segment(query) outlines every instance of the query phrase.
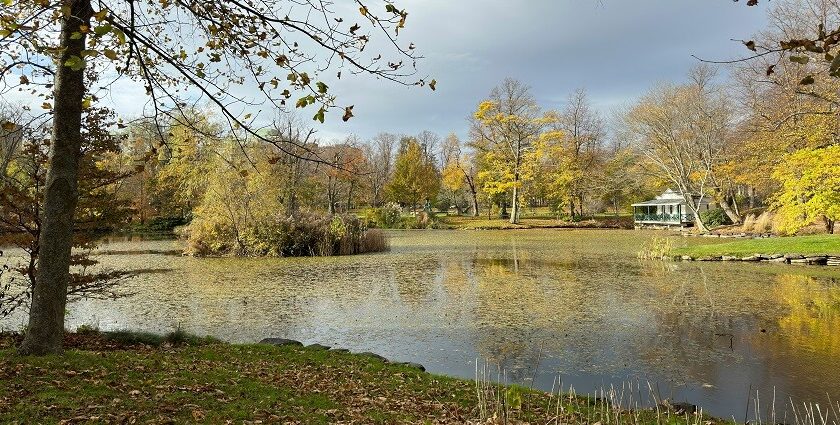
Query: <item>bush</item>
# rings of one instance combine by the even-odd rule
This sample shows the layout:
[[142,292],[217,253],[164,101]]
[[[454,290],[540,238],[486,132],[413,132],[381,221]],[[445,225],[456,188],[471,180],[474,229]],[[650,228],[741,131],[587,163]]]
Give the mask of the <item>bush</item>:
[[277,216],[271,220],[254,221],[241,228],[237,228],[224,222],[196,220],[188,227],[188,253],[201,256],[216,255],[265,256],[274,257],[325,256],[358,254],[369,252],[380,252],[388,249],[388,244],[385,234],[378,230],[368,229],[367,225],[357,217],[352,215],[332,215],[300,214],[296,216]]
[[153,231],[164,232],[170,232],[178,226],[182,226],[188,223],[187,219],[183,217],[155,217],[150,220],[146,226],[149,230]]
[[401,219],[402,210],[399,204],[391,203],[379,208],[368,208],[363,212],[363,216],[365,219],[368,226],[384,229],[393,229],[402,228],[402,217]]
[[719,226],[732,224],[732,222],[721,207],[714,209],[708,210],[700,213],[700,216],[704,224],[710,227],[715,227]]

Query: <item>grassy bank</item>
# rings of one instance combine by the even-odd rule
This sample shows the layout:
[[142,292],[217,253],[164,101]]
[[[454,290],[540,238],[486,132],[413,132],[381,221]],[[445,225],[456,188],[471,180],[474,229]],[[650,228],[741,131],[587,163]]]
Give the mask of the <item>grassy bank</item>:
[[454,229],[471,230],[496,230],[519,229],[548,228],[632,228],[632,218],[628,217],[601,216],[579,221],[566,221],[546,216],[523,217],[518,224],[511,224],[509,220],[496,218],[459,216],[440,216],[439,220],[443,227]]
[[727,242],[719,243],[714,239],[710,239],[708,244],[694,245],[674,250],[673,254],[678,256],[685,255],[696,257],[721,256],[726,255],[740,257],[750,256],[756,254],[793,254],[806,255],[840,255],[840,235],[812,235],[808,236],[781,237],[756,239],[740,239]]
[[[210,340],[181,336],[158,337],[126,333],[106,335],[91,333],[83,335],[71,334],[67,339],[68,351],[62,356],[27,358],[16,356],[13,347],[18,337],[0,336],[0,423],[192,423],[418,423],[502,423],[506,411],[507,423],[703,423],[698,416],[647,410],[627,411],[611,407],[603,401],[567,395],[560,397],[516,387],[481,386],[480,392],[474,382],[429,374],[407,366],[388,363],[374,357],[312,347],[255,345],[231,345]],[[497,421],[480,420],[482,416],[492,416],[495,411]]]

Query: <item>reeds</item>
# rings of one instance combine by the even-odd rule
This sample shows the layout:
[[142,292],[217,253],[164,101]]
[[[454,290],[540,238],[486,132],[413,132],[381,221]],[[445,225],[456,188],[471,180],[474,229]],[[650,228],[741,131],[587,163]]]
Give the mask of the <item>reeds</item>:
[[673,240],[667,237],[654,237],[642,245],[642,249],[638,252],[638,257],[643,260],[660,260],[669,258],[673,249]]
[[[547,393],[531,390],[523,386],[507,385],[507,373],[500,368],[476,361],[475,376],[475,386],[478,418],[470,424],[509,424],[536,423],[550,425],[567,425],[588,424],[615,425],[668,424],[703,425],[738,422],[733,416],[729,421],[705,416],[702,408],[686,403],[678,403],[662,397],[657,386],[648,382],[625,382],[618,386],[601,387],[593,393],[579,394],[572,385],[565,386],[560,375],[553,380],[551,390]],[[791,398],[786,405],[777,402],[774,388],[773,399],[764,411],[758,392],[747,400],[747,408],[743,419],[745,423],[773,425],[779,423],[798,425],[840,425],[840,403],[829,396],[827,404],[807,403],[796,404]]]

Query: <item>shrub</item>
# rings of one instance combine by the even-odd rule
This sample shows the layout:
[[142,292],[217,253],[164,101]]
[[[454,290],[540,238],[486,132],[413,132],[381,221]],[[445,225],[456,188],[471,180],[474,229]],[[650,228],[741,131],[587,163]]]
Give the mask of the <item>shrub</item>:
[[711,227],[715,227],[719,226],[732,224],[732,222],[721,207],[714,209],[708,210],[700,213],[700,216],[704,224]]
[[768,232],[773,230],[774,214],[773,214],[765,210],[755,221],[753,227],[753,232],[757,233],[761,233]]
[[753,214],[748,214],[744,220],[741,228],[743,232],[750,232],[754,230],[756,221],[756,216]]
[[146,227],[152,231],[165,232],[169,232],[173,231],[176,227],[184,225],[188,223],[187,219],[183,217],[153,217],[148,223]]
[[368,226],[369,227],[373,227],[385,229],[394,229],[402,227],[402,209],[397,203],[390,203],[380,208],[369,208],[362,212]]

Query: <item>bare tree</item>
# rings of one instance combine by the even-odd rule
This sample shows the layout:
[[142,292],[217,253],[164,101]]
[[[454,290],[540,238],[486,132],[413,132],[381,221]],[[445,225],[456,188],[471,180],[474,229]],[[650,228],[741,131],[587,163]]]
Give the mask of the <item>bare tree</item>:
[[439,166],[438,157],[439,153],[438,150],[441,139],[438,134],[428,130],[423,130],[415,137],[422,149],[424,156],[432,163]]
[[732,125],[733,112],[726,95],[720,87],[713,84],[714,73],[710,68],[702,66],[691,72],[692,83],[680,86],[662,85],[655,88],[630,110],[625,121],[629,131],[635,138],[636,147],[651,163],[656,174],[676,187],[693,215],[697,228],[701,231],[708,231],[700,216],[700,205],[709,198],[713,189],[713,170],[720,160]]
[[397,146],[399,139],[397,135],[389,133],[380,133],[371,140],[364,148],[367,161],[370,168],[367,174],[370,193],[370,201],[371,205],[378,207],[382,205],[385,199],[385,193],[384,189],[390,179],[393,172],[393,163],[395,159]]
[[576,202],[580,210],[580,215],[583,215],[584,198],[586,191],[585,176],[595,175],[591,171],[597,160],[603,142],[604,132],[604,126],[599,114],[591,107],[585,89],[578,89],[569,96],[566,107],[559,114],[558,119],[554,125],[555,129],[562,132],[566,151],[571,156],[570,161],[577,170],[574,174],[576,178],[570,183],[570,196],[569,203],[570,215],[573,219],[576,215],[575,208]]

